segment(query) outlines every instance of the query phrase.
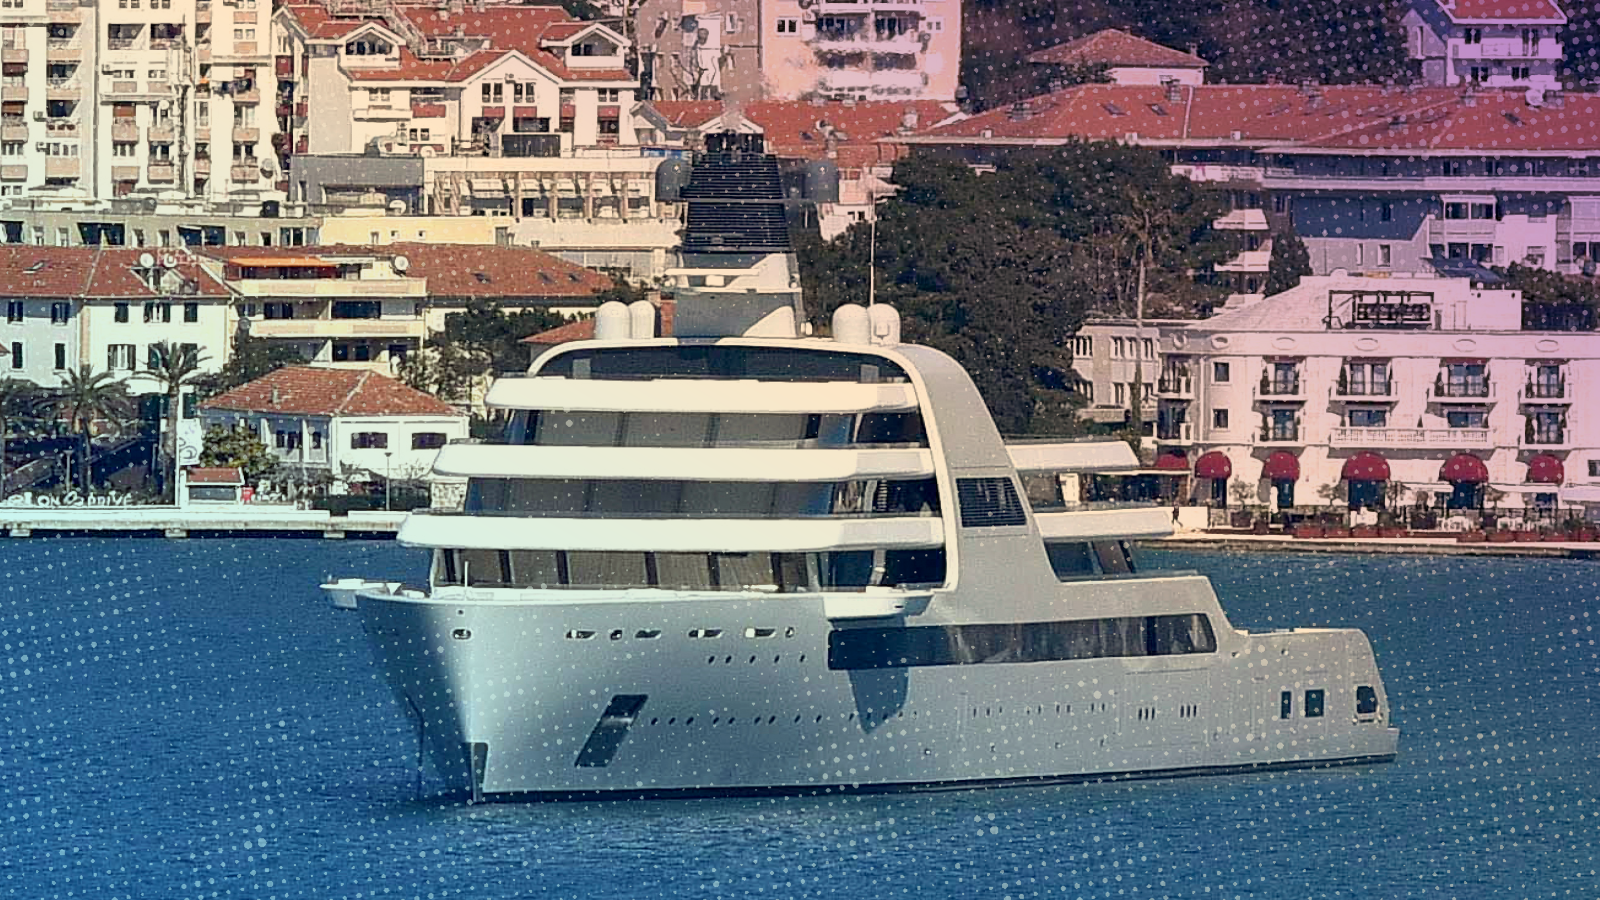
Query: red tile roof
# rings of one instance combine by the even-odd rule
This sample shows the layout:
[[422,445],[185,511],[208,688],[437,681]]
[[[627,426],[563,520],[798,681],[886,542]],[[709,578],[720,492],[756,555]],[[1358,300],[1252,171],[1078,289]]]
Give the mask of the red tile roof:
[[1132,137],[1139,143],[1203,144],[1208,143],[1403,152],[1459,150],[1562,152],[1590,149],[1600,128],[1600,95],[1566,94],[1558,105],[1529,106],[1525,90],[1483,90],[1468,95],[1458,88],[1387,89],[1375,86],[1324,86],[1311,91],[1288,85],[1212,85],[1180,88],[1175,102],[1162,87],[1093,84],[1081,85],[921,132],[911,143],[1007,141],[1050,143],[1074,138],[1120,140]]
[[149,287],[136,272],[141,254],[149,252],[158,259],[171,255],[176,258],[176,270],[198,286],[194,297],[227,297],[227,289],[202,269],[197,261],[186,252],[150,251],[139,248],[92,246],[68,247],[46,247],[27,245],[0,245],[0,296],[125,298],[138,299],[167,295]]
[[1207,67],[1208,63],[1200,57],[1140,38],[1119,29],[1106,29],[1033,53],[1028,58],[1029,62],[1038,64],[1087,65],[1101,64],[1120,67],[1181,68],[1195,69]]
[[[561,326],[523,338],[521,342],[542,345],[552,345],[581,340],[588,340],[594,337],[595,322],[593,316],[588,316]],[[658,305],[660,316],[660,337],[670,337],[674,334],[675,301],[663,298]]]
[[233,467],[208,467],[192,466],[185,469],[187,483],[192,484],[201,484],[239,486],[245,484],[241,469]]
[[202,409],[318,416],[458,416],[463,414],[437,398],[371,371],[304,366],[288,366],[202,402]]
[[[427,279],[430,298],[505,297],[586,298],[613,285],[609,275],[564,260],[537,248],[516,246],[399,242],[378,246],[356,245],[301,246],[292,248],[294,255],[309,260],[331,260],[353,257],[408,258],[407,276]],[[202,255],[225,262],[261,256],[264,250],[258,247],[198,247]]]
[[[827,156],[828,142],[817,124],[824,121],[843,137],[837,141],[835,159],[842,168],[857,168],[898,159],[901,147],[880,143],[881,138],[894,136],[907,120],[907,114],[914,114],[917,129],[926,129],[954,115],[958,108],[953,104],[927,100],[912,101],[885,101],[850,104],[834,102],[820,104],[806,101],[759,101],[736,108],[739,115],[762,129],[769,152],[788,158],[820,159]],[[676,128],[701,129],[731,109],[719,102],[689,101],[661,101],[650,104]]]
[[1553,0],[1440,0],[1440,6],[1454,22],[1542,22],[1555,24],[1566,23],[1567,17]]

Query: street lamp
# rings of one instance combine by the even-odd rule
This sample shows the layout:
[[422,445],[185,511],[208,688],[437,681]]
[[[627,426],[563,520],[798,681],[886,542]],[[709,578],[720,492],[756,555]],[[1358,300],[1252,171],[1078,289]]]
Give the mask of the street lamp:
[[390,463],[393,451],[387,449],[384,454],[386,462],[385,477],[385,511],[391,511],[391,496],[392,490],[391,471],[391,467]]

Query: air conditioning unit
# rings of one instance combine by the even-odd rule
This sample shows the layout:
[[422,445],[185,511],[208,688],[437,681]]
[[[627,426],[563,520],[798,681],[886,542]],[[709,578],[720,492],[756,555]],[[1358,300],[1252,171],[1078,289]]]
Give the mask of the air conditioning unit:
[[48,146],[47,142],[36,142],[36,151],[43,153],[47,151]]
[[46,113],[43,111],[35,111],[33,114],[33,121],[44,121],[46,118]]
[[102,74],[114,74],[117,70],[115,64],[104,64],[101,68]]

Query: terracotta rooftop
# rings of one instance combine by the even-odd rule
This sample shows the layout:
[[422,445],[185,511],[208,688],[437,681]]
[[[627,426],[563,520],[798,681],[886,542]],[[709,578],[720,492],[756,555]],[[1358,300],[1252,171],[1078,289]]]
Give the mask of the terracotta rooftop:
[[1440,7],[1455,22],[1542,22],[1555,24],[1566,23],[1567,17],[1553,0],[1440,0]]
[[0,295],[74,298],[81,297],[138,299],[171,295],[150,288],[137,272],[140,255],[151,252],[158,260],[166,256],[176,257],[175,269],[196,286],[196,293],[176,296],[227,297],[228,290],[204,271],[188,252],[152,251],[139,248],[94,246],[54,247],[27,245],[0,245]]
[[239,468],[231,467],[207,467],[193,466],[185,469],[187,483],[192,484],[198,484],[240,486],[244,484],[243,474]]
[[322,416],[459,416],[461,412],[436,398],[372,371],[304,366],[288,366],[202,402],[200,408],[233,411]]
[[[901,147],[880,143],[881,138],[894,136],[913,117],[915,129],[926,129],[957,114],[958,107],[938,101],[912,101],[884,101],[848,104],[840,102],[816,103],[805,101],[760,101],[736,108],[740,116],[762,129],[768,151],[787,158],[820,159],[828,156],[828,140],[817,124],[824,121],[839,136],[833,157],[842,168],[857,168],[898,159]],[[720,103],[700,101],[660,101],[650,104],[675,127],[703,130],[710,126],[719,127],[729,108]]]
[[1385,152],[1449,151],[1522,152],[1574,152],[1593,148],[1593,135],[1600,132],[1600,94],[1566,94],[1559,102],[1530,105],[1525,90],[1493,89],[1467,94],[1458,88],[1390,89],[1374,86],[1214,85],[1176,88],[1176,101],[1163,87],[1093,84],[1080,85],[924,131],[909,140],[913,143],[1004,141],[1050,143],[1071,139],[1132,140],[1139,144],[1224,145]]
[[[598,23],[576,21],[559,5],[535,6],[505,3],[452,11],[431,5],[393,4],[390,8],[401,15],[426,37],[454,37],[487,39],[487,48],[458,59],[417,57],[413,48],[401,46],[397,68],[355,68],[348,74],[356,81],[463,82],[503,58],[519,53],[534,64],[567,81],[634,81],[626,70],[571,68],[542,45],[547,41],[564,41]],[[371,23],[391,32],[381,17],[361,15],[331,16],[321,4],[295,4],[284,7],[284,12],[315,40],[338,40]]]
[[[592,316],[523,338],[521,342],[540,345],[552,345],[581,340],[588,340],[594,337],[595,322]],[[660,337],[671,337],[674,331],[675,300],[665,299],[659,303]]]
[[1038,64],[1079,65],[1104,65],[1122,67],[1174,68],[1200,69],[1208,66],[1208,62],[1198,56],[1155,43],[1118,29],[1106,29],[1033,53],[1027,61]]
[[[430,298],[462,298],[541,297],[586,298],[613,285],[609,275],[563,260],[537,248],[516,246],[398,242],[384,245],[333,245],[292,247],[293,256],[307,260],[377,257],[388,259],[404,255],[409,263],[406,275],[427,279]],[[207,247],[198,249],[202,255],[224,262],[264,256],[262,247]],[[278,253],[291,252],[288,247]]]

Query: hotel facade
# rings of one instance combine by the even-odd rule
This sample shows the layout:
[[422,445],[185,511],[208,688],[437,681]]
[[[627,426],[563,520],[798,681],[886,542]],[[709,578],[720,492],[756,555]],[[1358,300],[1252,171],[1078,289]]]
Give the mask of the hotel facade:
[[[1141,338],[1131,322],[1091,321],[1077,335],[1075,368],[1095,400],[1089,412],[1123,408],[1136,379],[1144,383],[1157,469],[1189,477],[1189,501],[1236,506],[1475,509],[1487,505],[1547,515],[1600,501],[1600,416],[1576,400],[1580,386],[1600,384],[1600,333],[1561,329],[1560,317],[1575,310],[1527,310],[1517,291],[1481,289],[1465,279],[1422,277],[1382,278],[1308,277],[1292,290],[1265,299],[1241,298],[1205,321],[1148,323]],[[1131,355],[1155,349],[1135,380]]]

